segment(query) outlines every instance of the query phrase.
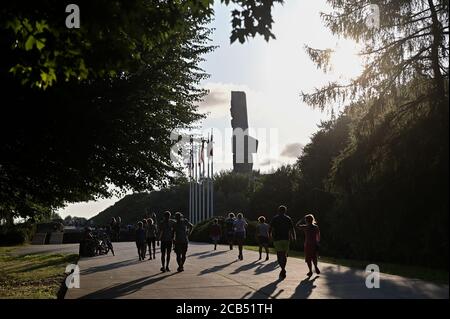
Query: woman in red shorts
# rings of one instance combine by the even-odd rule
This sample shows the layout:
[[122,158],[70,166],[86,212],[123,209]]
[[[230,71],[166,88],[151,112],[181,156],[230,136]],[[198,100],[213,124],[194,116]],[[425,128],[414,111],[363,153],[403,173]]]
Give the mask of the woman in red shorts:
[[305,235],[304,249],[305,259],[309,269],[309,271],[307,275],[308,277],[312,276],[312,264],[314,264],[315,270],[317,274],[320,274],[320,271],[318,267],[317,262],[318,249],[320,241],[320,231],[316,221],[312,214],[307,214],[303,219],[298,222],[296,226],[300,229],[304,231]]

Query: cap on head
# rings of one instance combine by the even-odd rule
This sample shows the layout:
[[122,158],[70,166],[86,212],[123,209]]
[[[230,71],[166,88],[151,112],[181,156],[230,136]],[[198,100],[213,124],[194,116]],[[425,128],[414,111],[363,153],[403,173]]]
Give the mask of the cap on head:
[[283,205],[280,205],[278,209],[278,213],[283,214],[285,214],[287,211],[287,207]]

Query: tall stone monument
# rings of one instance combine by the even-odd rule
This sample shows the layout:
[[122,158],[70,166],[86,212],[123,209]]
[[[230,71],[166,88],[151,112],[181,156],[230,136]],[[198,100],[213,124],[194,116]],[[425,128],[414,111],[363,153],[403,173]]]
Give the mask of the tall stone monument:
[[257,153],[258,141],[249,135],[248,128],[248,121],[246,99],[245,92],[239,91],[231,91],[231,125],[233,129],[233,171],[239,173],[251,173],[253,166],[253,153]]

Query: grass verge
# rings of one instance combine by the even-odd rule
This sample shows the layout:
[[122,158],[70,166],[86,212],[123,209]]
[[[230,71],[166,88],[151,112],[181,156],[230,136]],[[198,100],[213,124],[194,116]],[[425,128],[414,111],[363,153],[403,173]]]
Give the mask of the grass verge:
[[[343,266],[361,269],[365,269],[368,264],[376,264],[380,267],[380,271],[384,273],[402,276],[410,278],[420,279],[440,284],[449,284],[449,274],[448,270],[433,269],[417,266],[402,265],[382,262],[373,262],[357,260],[341,259],[332,257],[320,256],[319,263],[321,262],[340,265]],[[303,252],[292,250],[290,250],[289,257],[298,258],[304,258]],[[259,250],[259,246],[244,246],[245,249],[255,251]],[[276,254],[275,248],[269,248],[269,252],[272,254]]]
[[78,260],[78,255],[74,254],[32,254],[21,256],[16,256],[11,254],[16,247],[0,247],[0,299],[56,299],[62,283],[66,276],[64,273],[67,264],[74,263]]

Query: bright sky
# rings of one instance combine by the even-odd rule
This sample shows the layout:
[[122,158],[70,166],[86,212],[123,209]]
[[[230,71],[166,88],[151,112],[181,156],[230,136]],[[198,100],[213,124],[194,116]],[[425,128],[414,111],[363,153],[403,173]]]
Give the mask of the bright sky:
[[[319,14],[330,11],[324,0],[312,1],[288,1],[282,6],[276,6],[273,12],[274,25],[272,31],[277,39],[266,42],[260,37],[250,40],[244,44],[236,43],[230,45],[231,24],[230,8],[219,4],[215,5],[215,20],[211,26],[216,29],[212,37],[213,45],[219,45],[218,49],[207,55],[202,67],[212,76],[201,84],[211,92],[200,106],[201,111],[208,112],[208,116],[201,124],[205,132],[209,132],[214,127],[215,141],[215,171],[233,168],[229,156],[231,149],[225,130],[230,128],[230,103],[232,90],[246,91],[249,127],[255,130],[252,135],[260,141],[258,153],[254,160],[254,168],[264,172],[272,170],[285,163],[293,163],[301,152],[301,147],[309,142],[311,135],[315,132],[320,121],[329,118],[329,114],[315,110],[301,102],[299,95],[300,91],[309,92],[333,80],[340,79],[344,80],[357,75],[361,72],[361,60],[357,55],[358,49],[354,42],[333,36],[323,24]],[[64,217],[68,215],[84,217],[92,217],[118,200],[117,198],[92,202],[72,204],[58,211]],[[304,50],[305,45],[315,48],[323,49],[330,48],[336,51],[332,59],[333,71],[326,75],[316,67]]]

